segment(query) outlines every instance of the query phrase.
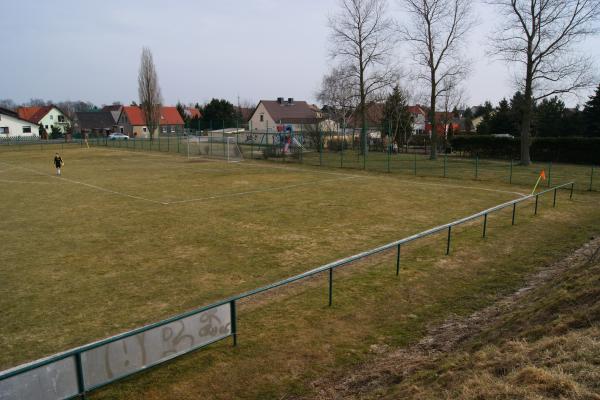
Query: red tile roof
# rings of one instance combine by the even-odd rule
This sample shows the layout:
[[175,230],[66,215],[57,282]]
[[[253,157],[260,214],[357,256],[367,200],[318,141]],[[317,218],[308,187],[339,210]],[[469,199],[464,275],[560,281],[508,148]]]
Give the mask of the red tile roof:
[[202,118],[202,114],[201,113],[197,108],[193,107],[188,107],[184,109],[186,114],[189,118],[193,119],[197,118],[198,119]]
[[39,124],[42,118],[54,107],[52,106],[35,106],[31,107],[19,107],[17,111],[19,118],[29,121],[33,123]]
[[[184,125],[184,122],[179,113],[176,107],[161,107],[161,116],[160,120],[159,125]],[[131,125],[138,126],[146,126],[145,118],[144,114],[140,107],[136,106],[124,106],[123,111],[127,116],[128,120]]]

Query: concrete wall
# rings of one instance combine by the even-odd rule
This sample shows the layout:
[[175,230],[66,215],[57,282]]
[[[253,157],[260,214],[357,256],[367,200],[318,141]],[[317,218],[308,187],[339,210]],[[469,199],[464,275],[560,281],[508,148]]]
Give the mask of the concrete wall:
[[[4,114],[0,114],[0,128],[8,128],[9,133],[0,133],[0,138],[25,137],[39,137],[39,128],[36,124],[18,119]],[[30,127],[31,132],[27,133],[22,131],[24,127]],[[0,129],[0,131],[4,131],[4,129]]]

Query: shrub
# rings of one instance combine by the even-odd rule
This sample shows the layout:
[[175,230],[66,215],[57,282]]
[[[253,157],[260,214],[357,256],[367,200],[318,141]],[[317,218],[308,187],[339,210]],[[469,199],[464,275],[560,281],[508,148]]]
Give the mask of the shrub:
[[[540,161],[548,161],[584,164],[600,164],[600,138],[574,137],[550,137],[546,138],[534,138],[530,150],[531,160]],[[460,135],[451,139],[452,150],[475,156],[504,159],[520,159],[520,138],[493,137],[488,135],[466,136]]]

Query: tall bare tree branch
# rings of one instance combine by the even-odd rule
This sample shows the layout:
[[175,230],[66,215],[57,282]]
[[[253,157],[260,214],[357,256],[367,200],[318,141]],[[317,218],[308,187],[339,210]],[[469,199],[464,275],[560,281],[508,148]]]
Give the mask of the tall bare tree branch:
[[598,23],[600,16],[600,0],[488,0],[487,3],[495,6],[503,16],[503,21],[492,38],[489,53],[494,56],[509,63],[519,65],[523,70],[518,76],[517,89],[524,93],[524,98],[521,122],[521,163],[527,166],[530,162],[529,150],[531,143],[530,135],[532,116],[532,105],[535,101],[558,94],[576,93],[581,89],[591,87],[595,81],[592,72],[592,59],[575,52],[574,45],[589,36],[598,33]]
[[426,83],[430,90],[429,98],[430,102],[429,121],[431,128],[431,159],[437,158],[437,152],[438,140],[436,130],[436,120],[435,116],[438,98],[443,95],[467,75],[468,71],[468,61],[461,52],[466,36],[474,23],[471,10],[472,6],[471,2],[467,0],[399,0],[411,17],[410,22],[400,27],[401,38],[411,45],[414,62],[420,67],[415,77]]
[[356,92],[358,100],[358,111],[361,122],[361,141],[363,154],[367,153],[367,134],[366,105],[374,94],[397,81],[398,71],[390,62],[396,39],[394,34],[393,21],[386,16],[387,10],[387,0],[339,0],[340,9],[338,13],[329,18],[329,26],[331,30],[331,44],[330,56],[340,61],[352,82],[356,82]]
[[158,129],[160,122],[160,113],[162,98],[157,75],[153,60],[152,54],[149,48],[144,47],[142,51],[138,80],[138,91],[140,106],[144,114],[146,125],[149,131],[150,139],[153,140],[154,134]]

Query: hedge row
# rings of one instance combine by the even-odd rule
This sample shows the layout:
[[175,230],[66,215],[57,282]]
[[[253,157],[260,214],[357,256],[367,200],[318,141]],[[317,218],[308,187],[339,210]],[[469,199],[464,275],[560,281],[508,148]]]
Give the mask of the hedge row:
[[[534,138],[530,150],[531,159],[535,161],[548,161],[583,164],[600,164],[600,138],[574,137],[553,137],[549,138]],[[520,159],[520,138],[507,138],[484,135],[464,136],[454,136],[451,140],[452,150],[486,158],[513,159]]]

